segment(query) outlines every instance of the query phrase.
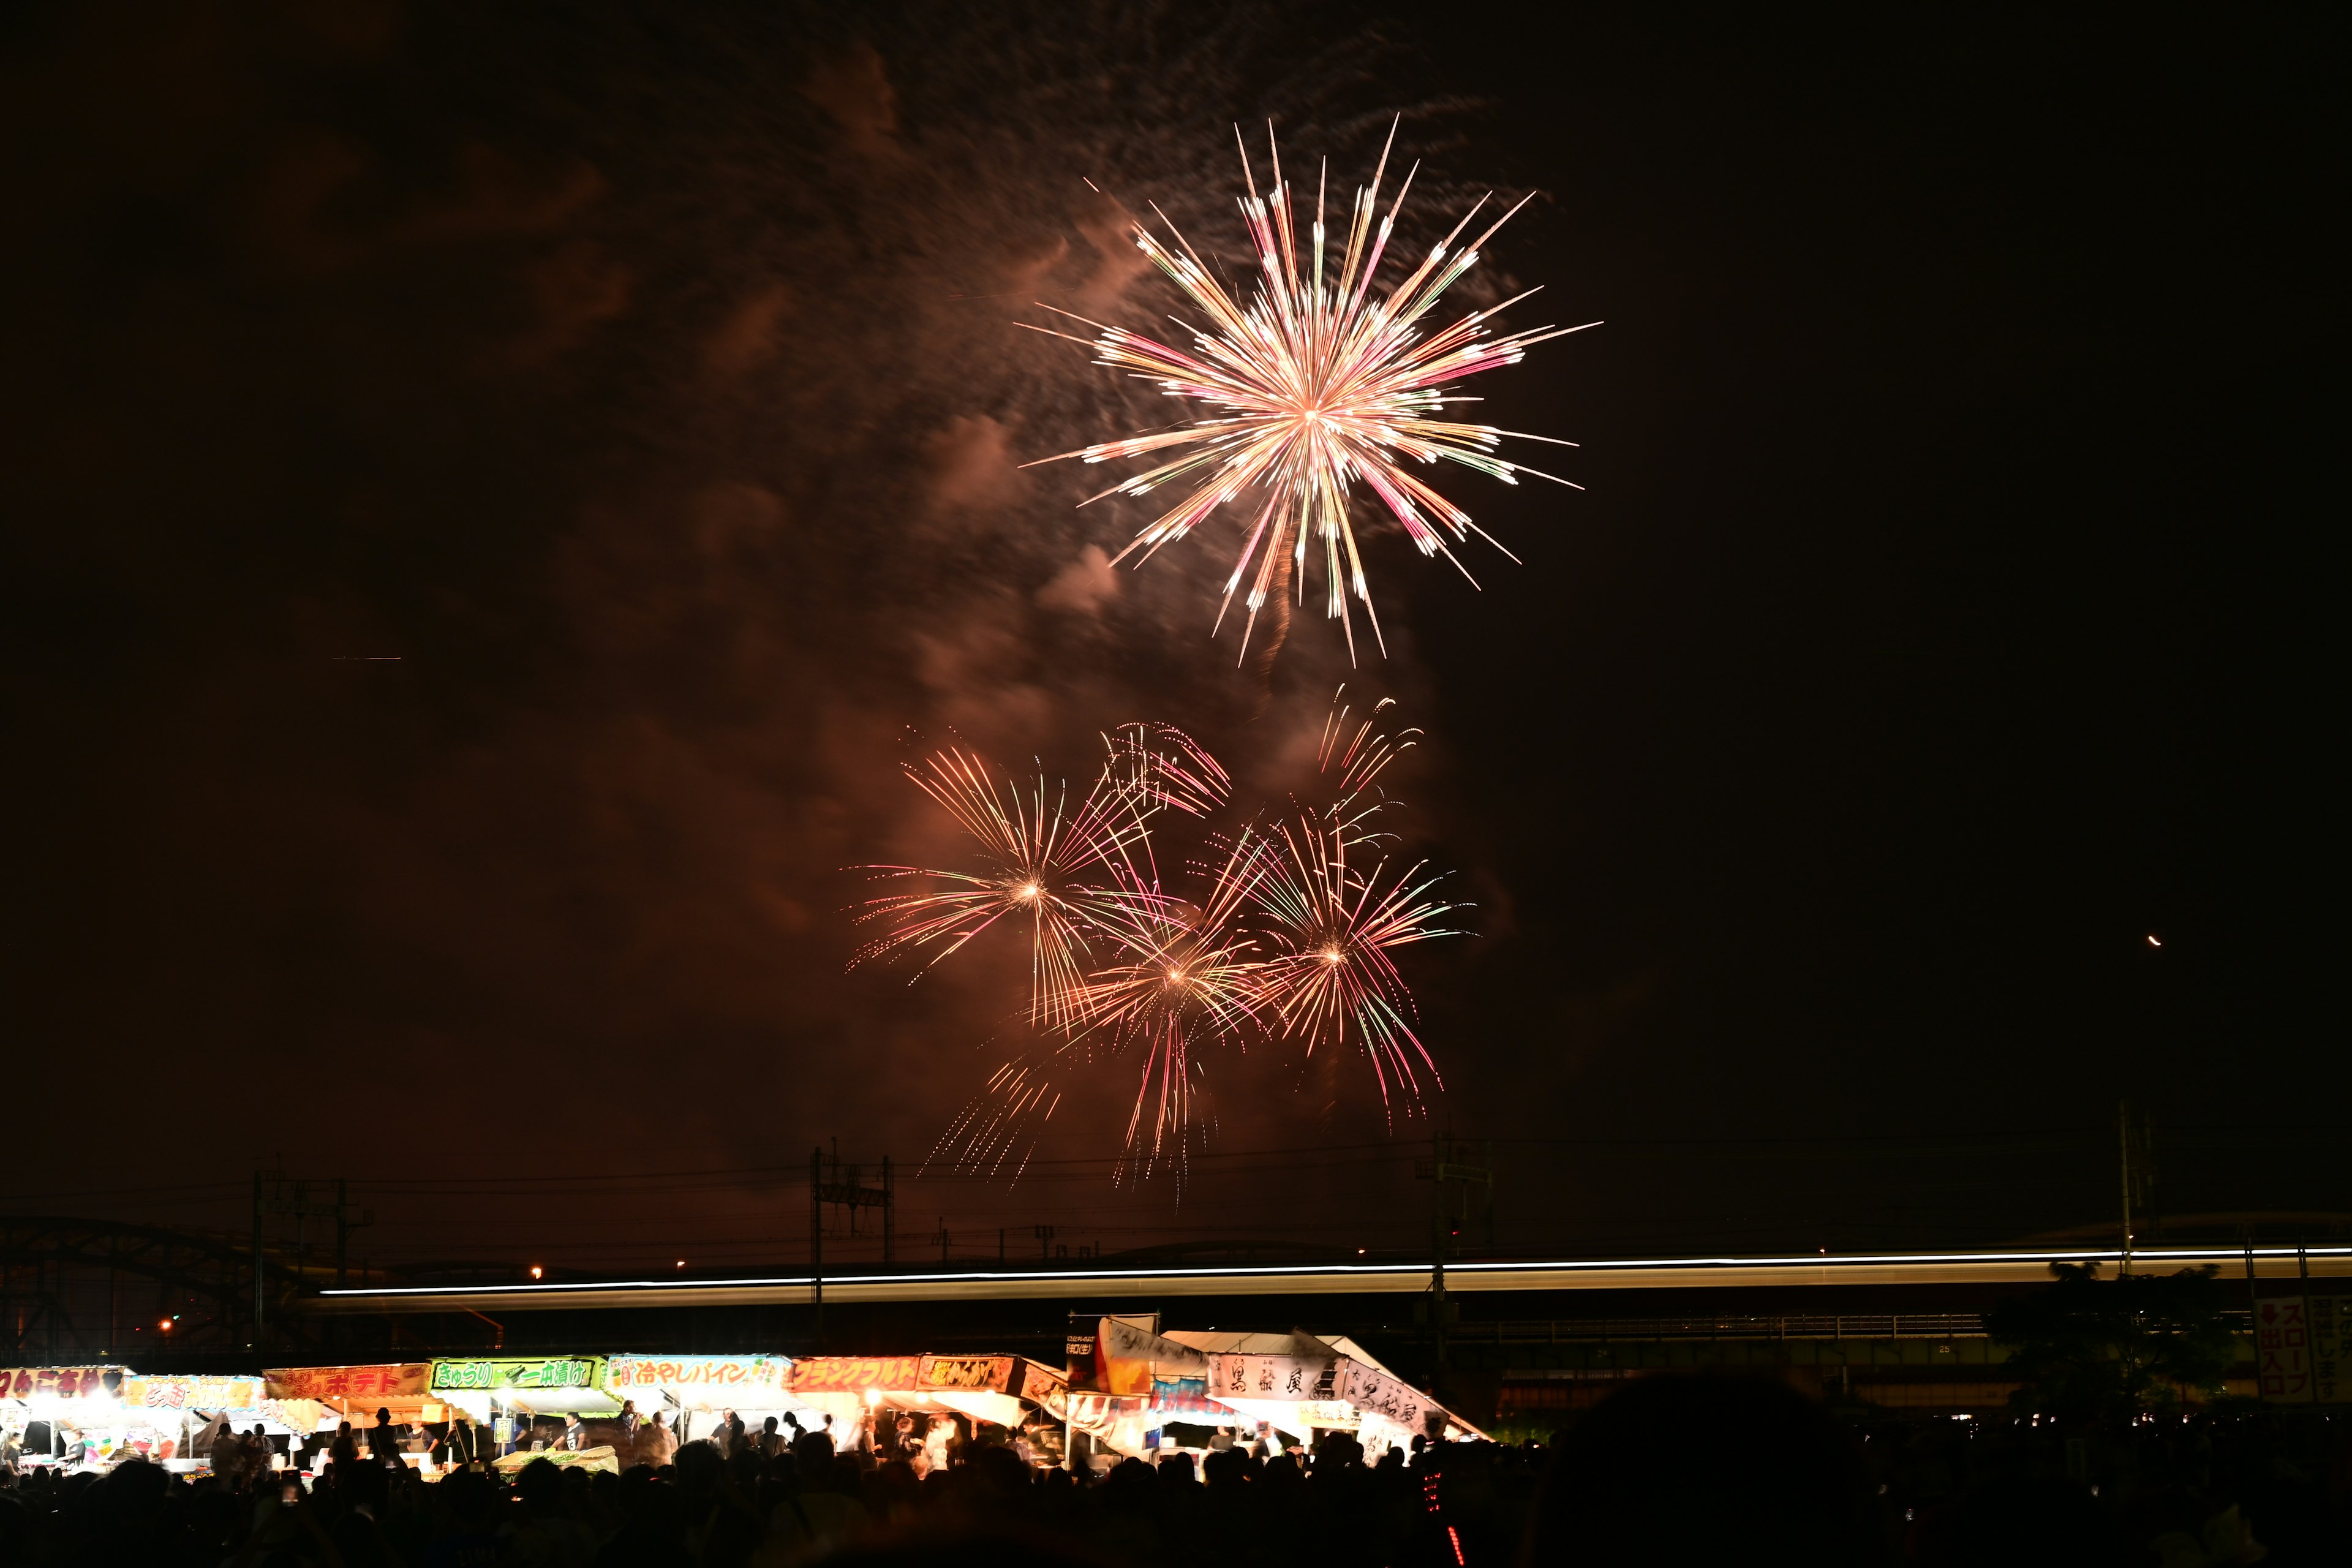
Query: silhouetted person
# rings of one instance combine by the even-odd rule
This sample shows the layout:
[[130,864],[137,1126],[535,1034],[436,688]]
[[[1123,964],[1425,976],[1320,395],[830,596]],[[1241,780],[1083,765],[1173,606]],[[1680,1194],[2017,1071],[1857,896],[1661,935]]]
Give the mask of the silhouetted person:
[[[1922,1533],[1920,1560],[1937,1568],[2100,1568],[2123,1562],[2117,1539],[2101,1506],[2084,1485],[2059,1477],[2006,1477],[1969,1488],[1946,1508],[1935,1511]],[[2207,1561],[2219,1564],[2252,1560],[2231,1554],[2208,1553]]]
[[479,1458],[479,1434],[465,1412],[459,1411],[454,1414],[448,1425],[443,1444],[444,1463],[451,1468],[463,1469]]
[[366,1434],[371,1463],[396,1468],[400,1465],[398,1434],[392,1425],[388,1407],[383,1407],[376,1414],[375,1424]]
[[1558,1447],[1529,1532],[1528,1560],[1532,1568],[1560,1564],[1644,1564],[1660,1568],[1793,1565],[1834,1568],[1873,1561],[1870,1517],[1843,1435],[1821,1407],[1782,1384],[1754,1379],[1706,1375],[1658,1375],[1634,1382],[1587,1413]]

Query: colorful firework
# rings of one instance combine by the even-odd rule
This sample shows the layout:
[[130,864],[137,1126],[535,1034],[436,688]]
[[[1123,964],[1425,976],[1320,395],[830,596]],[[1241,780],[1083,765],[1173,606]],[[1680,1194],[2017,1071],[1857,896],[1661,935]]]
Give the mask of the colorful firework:
[[1303,604],[1309,539],[1320,541],[1327,616],[1341,619],[1352,659],[1355,648],[1349,598],[1360,602],[1385,652],[1350,518],[1351,487],[1360,478],[1425,556],[1442,554],[1470,577],[1445,538],[1492,537],[1404,466],[1451,460],[1514,485],[1522,472],[1577,489],[1573,482],[1494,455],[1504,436],[1572,447],[1574,443],[1443,418],[1445,405],[1476,400],[1444,393],[1449,384],[1521,359],[1530,346],[1581,329],[1545,326],[1490,338],[1488,321],[1533,289],[1424,337],[1421,323],[1448,289],[1479,261],[1481,247],[1527,202],[1525,197],[1460,251],[1451,247],[1485,203],[1484,197],[1397,287],[1375,300],[1371,289],[1414,173],[1408,174],[1387,214],[1373,224],[1390,151],[1385,146],[1370,188],[1358,188],[1336,279],[1327,265],[1326,174],[1318,180],[1307,264],[1300,266],[1291,193],[1268,132],[1273,174],[1269,195],[1260,196],[1245,150],[1241,153],[1249,194],[1240,205],[1263,276],[1246,310],[1235,301],[1162,212],[1174,248],[1138,223],[1135,242],[1206,317],[1207,326],[1188,323],[1193,352],[1041,304],[1098,332],[1091,341],[1045,327],[1032,328],[1093,347],[1097,362],[1158,382],[1167,395],[1223,411],[1178,427],[1090,446],[1039,462],[1077,458],[1090,464],[1156,453],[1174,455],[1094,496],[1142,495],[1183,479],[1197,483],[1119,553],[1150,555],[1186,534],[1224,503],[1253,490],[1255,517],[1225,588],[1217,626],[1255,563],[1242,653],[1284,561]]
[[857,921],[888,922],[890,929],[854,955],[851,965],[906,949],[934,948],[925,971],[1004,920],[1027,928],[1033,967],[1032,1016],[1043,1027],[1066,1027],[1072,1020],[1071,1001],[1082,982],[1087,930],[1139,897],[1130,858],[1143,845],[1149,804],[1132,785],[1137,764],[1114,746],[1113,760],[1073,808],[1066,786],[1051,785],[1042,773],[1031,788],[1008,779],[1001,784],[980,758],[952,748],[907,768],[907,776],[969,835],[979,847],[979,869],[961,871],[908,866],[874,866],[864,868],[878,879],[919,879],[932,887],[866,900]]
[[1265,842],[1245,831],[1213,865],[1190,868],[1208,884],[1198,902],[1170,897],[1139,898],[1100,934],[1118,948],[1112,961],[1088,973],[1075,1000],[1076,1023],[1059,1038],[1040,1042],[999,1064],[983,1091],[966,1106],[931,1153],[960,1170],[995,1174],[1024,1170],[1040,1131],[1060,1103],[1068,1074],[1100,1063],[1130,1060],[1139,1077],[1116,1180],[1147,1179],[1164,1163],[1181,1178],[1189,1144],[1199,1130],[1195,1102],[1204,1088],[1203,1047],[1245,1043],[1265,1028],[1263,987],[1266,968],[1243,921],[1248,898],[1270,850]]
[[1198,1080],[1197,1047],[1207,1042],[1233,1042],[1260,1025],[1265,963],[1240,919],[1266,860],[1264,843],[1245,828],[1206,873],[1207,889],[1198,903],[1163,898],[1136,899],[1108,925],[1118,948],[1118,960],[1088,974],[1075,1001],[1076,1026],[1062,1053],[1137,1058],[1139,1082],[1125,1140],[1129,1154],[1147,1178],[1163,1156],[1181,1165]]
[[1148,823],[1162,810],[1201,816],[1223,805],[1231,784],[1223,768],[1186,733],[1171,726],[1139,721],[1105,737],[1106,758],[1089,790],[1073,807],[1066,788],[1039,774],[1032,786],[997,778],[978,757],[950,747],[905,769],[908,776],[977,843],[981,868],[963,872],[907,866],[873,866],[863,868],[879,879],[919,879],[942,886],[867,900],[857,921],[887,921],[891,929],[856,953],[851,966],[908,948],[936,947],[926,970],[1002,921],[1028,927],[1033,964],[1032,1020],[1042,1027],[1065,1030],[1073,1025],[1072,1001],[1082,983],[1088,932],[1108,921],[1129,921],[1158,899]]
[[1106,742],[1109,753],[1107,768],[1150,811],[1172,809],[1198,818],[1223,805],[1231,791],[1231,780],[1223,766],[1188,734],[1170,724],[1137,721],[1122,727]]
[[987,866],[978,874],[874,868],[948,882],[947,889],[875,900],[863,917],[896,922],[876,949],[935,942],[942,958],[1010,914],[1032,931],[1034,1037],[1000,1061],[988,1084],[948,1129],[931,1156],[961,1170],[1017,1178],[1077,1072],[1125,1061],[1138,1076],[1118,1177],[1148,1178],[1164,1165],[1181,1181],[1213,1048],[1294,1044],[1307,1057],[1362,1051],[1390,1116],[1417,1109],[1424,1081],[1443,1087],[1393,954],[1407,945],[1457,932],[1442,922],[1459,906],[1438,897],[1423,863],[1393,877],[1372,820],[1393,805],[1376,783],[1419,731],[1386,728],[1387,699],[1358,717],[1341,689],[1317,742],[1318,798],[1266,835],[1253,818],[1176,863],[1173,884],[1162,884],[1153,840],[1164,813],[1204,819],[1227,805],[1232,783],[1222,765],[1186,734],[1163,724],[1131,724],[1106,738],[1106,763],[1086,802],[1068,813],[1045,790],[999,789],[982,765],[961,752],[943,752],[909,775],[983,844]]
[[1318,1046],[1341,1049],[1353,1040],[1373,1068],[1384,1107],[1392,1115],[1400,1096],[1410,1109],[1419,1101],[1421,1069],[1442,1088],[1434,1061],[1415,1031],[1412,998],[1391,957],[1399,948],[1458,932],[1439,923],[1456,907],[1433,895],[1443,873],[1423,878],[1425,861],[1387,880],[1388,861],[1377,858],[1368,873],[1356,868],[1375,842],[1352,822],[1306,815],[1278,830],[1281,847],[1253,883],[1253,900],[1262,916],[1268,953],[1260,978],[1260,1000],[1280,1038],[1299,1040],[1310,1057]]
[[1418,744],[1419,729],[1406,729],[1391,733],[1380,727],[1381,716],[1396,704],[1393,699],[1381,698],[1364,717],[1350,723],[1351,708],[1339,702],[1345,692],[1344,684],[1337,693],[1318,750],[1318,773],[1333,780],[1331,800],[1323,814],[1328,821],[1358,827],[1389,802],[1385,798],[1365,799],[1381,773],[1402,752]]

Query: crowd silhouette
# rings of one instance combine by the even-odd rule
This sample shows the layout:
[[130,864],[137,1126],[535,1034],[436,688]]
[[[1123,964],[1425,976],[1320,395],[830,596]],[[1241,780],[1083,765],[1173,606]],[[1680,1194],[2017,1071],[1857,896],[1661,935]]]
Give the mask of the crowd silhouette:
[[1551,1444],[1447,1443],[1367,1457],[1346,1434],[1328,1433],[1311,1453],[1262,1456],[1242,1447],[1120,1461],[1098,1475],[1036,1468],[1005,1444],[971,1443],[954,1465],[922,1475],[904,1459],[836,1451],[825,1432],[804,1433],[786,1445],[683,1443],[667,1463],[607,1471],[532,1459],[512,1475],[472,1467],[435,1482],[355,1443],[338,1446],[308,1487],[263,1461],[191,1479],[135,1459],[107,1472],[0,1474],[0,1563],[95,1568],[784,1568],[797,1563],[1116,1564],[2109,1564],[2174,1568],[2346,1563],[2347,1425],[2316,1413],[2162,1419],[2092,1436],[2018,1421],[1958,1422],[1829,1409],[1777,1383],[1692,1375],[1640,1380],[1574,1419]]

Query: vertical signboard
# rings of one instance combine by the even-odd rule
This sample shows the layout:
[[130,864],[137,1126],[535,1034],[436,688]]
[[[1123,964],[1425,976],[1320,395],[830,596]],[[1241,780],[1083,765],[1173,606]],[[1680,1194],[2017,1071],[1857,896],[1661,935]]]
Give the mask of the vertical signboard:
[[2310,1403],[2314,1396],[2311,1322],[2305,1296],[2257,1296],[2254,1305],[2254,1344],[2260,1397],[2271,1403]]
[[2310,1321],[2310,1357],[2313,1401],[2316,1403],[2332,1404],[2352,1403],[2352,1295],[2314,1292],[2304,1299]]

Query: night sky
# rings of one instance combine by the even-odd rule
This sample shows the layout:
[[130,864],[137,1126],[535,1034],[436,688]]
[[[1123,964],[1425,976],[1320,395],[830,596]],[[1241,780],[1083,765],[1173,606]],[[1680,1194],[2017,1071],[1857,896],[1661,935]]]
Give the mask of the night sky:
[[[1186,1185],[1111,1186],[1130,1079],[1113,1068],[1058,1112],[1024,1181],[908,1180],[901,1235],[992,1256],[999,1226],[1109,1248],[1232,1238],[1393,1249],[1428,1234],[1410,1161],[1433,1127],[1497,1142],[1499,1245],[1526,1251],[1974,1245],[2111,1222],[2118,1099],[2152,1113],[2167,1215],[2352,1212],[2339,936],[2340,651],[2332,450],[2344,327],[2317,39],[1979,19],[1918,32],[1637,25],[1569,7],[1521,27],[1507,15],[1236,5],[46,5],[0,22],[5,437],[5,1208],[236,1228],[257,1165],[353,1181],[375,1258],[721,1265],[799,1257],[811,1144],[918,1165],[1013,1036],[1026,963],[1007,945],[936,970],[849,970],[858,864],[953,855],[898,765],[944,742],[1076,776],[1123,721],[1186,725],[1260,798],[1294,789],[1332,693],[1391,698],[1427,738],[1392,774],[1402,852],[1449,867],[1476,933],[1407,959],[1446,1091],[1387,1121],[1359,1062],[1327,1079],[1262,1053],[1213,1059],[1214,1134]],[[1015,466],[1169,417],[1168,405],[1019,322],[1047,303],[1143,326],[1175,304],[1087,181],[1234,257],[1235,121],[1351,188],[1399,112],[1423,244],[1484,190],[1541,194],[1491,247],[1490,288],[1547,286],[1508,322],[1605,321],[1472,386],[1492,423],[1581,442],[1551,465],[1587,489],[1437,479],[1525,563],[1471,549],[1481,592],[1385,531],[1370,547],[1390,652],[1351,669],[1336,627],[1300,613],[1271,661],[1209,638],[1230,524],[1130,573],[1108,567],[1149,502],[1074,507],[1103,470]]]

